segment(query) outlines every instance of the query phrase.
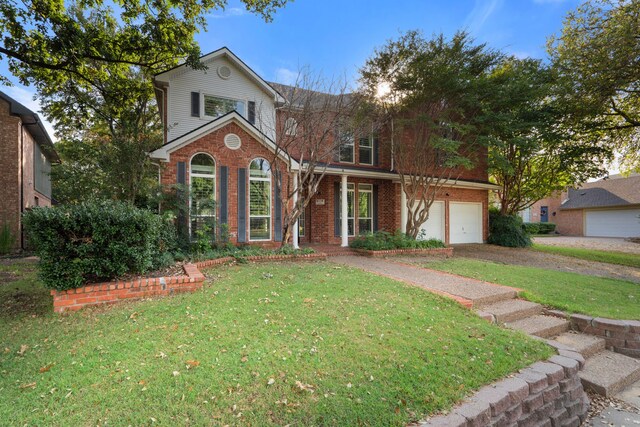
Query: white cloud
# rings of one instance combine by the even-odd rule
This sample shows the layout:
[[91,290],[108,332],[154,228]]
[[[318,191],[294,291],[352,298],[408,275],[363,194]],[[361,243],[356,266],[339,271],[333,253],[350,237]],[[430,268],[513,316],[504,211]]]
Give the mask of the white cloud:
[[465,21],[465,25],[471,32],[475,32],[479,31],[492,14],[502,6],[504,0],[476,0],[474,7],[468,15]]
[[294,85],[299,77],[299,71],[295,71],[282,67],[276,70],[275,74],[275,78],[276,82],[288,85]]
[[24,105],[24,106],[37,113],[42,121],[49,135],[54,142],[58,139],[55,136],[52,124],[46,120],[41,112],[41,106],[39,102],[34,99],[35,92],[23,86],[16,84],[13,86],[5,86],[0,89],[9,96]]
[[216,19],[222,19],[226,18],[242,16],[247,12],[243,9],[239,7],[232,7],[227,9],[226,9],[220,13],[211,13],[207,15],[208,17]]

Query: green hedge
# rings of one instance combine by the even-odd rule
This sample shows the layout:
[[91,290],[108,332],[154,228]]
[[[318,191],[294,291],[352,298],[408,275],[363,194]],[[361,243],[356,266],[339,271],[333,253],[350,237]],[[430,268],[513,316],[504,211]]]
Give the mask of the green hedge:
[[437,248],[444,248],[445,246],[442,241],[436,239],[422,240],[415,240],[409,237],[405,234],[399,231],[395,233],[390,233],[382,232],[369,233],[358,237],[352,240],[350,244],[350,248],[372,250],[416,249]]
[[523,227],[522,219],[516,215],[510,216],[500,215],[499,212],[490,211],[489,224],[489,232],[488,243],[494,244],[507,247],[526,247],[531,246],[532,242],[529,236]]
[[523,223],[523,227],[526,232],[531,235],[540,234],[549,234],[555,231],[556,227],[556,224],[547,222],[537,222],[535,223]]
[[29,240],[40,259],[40,271],[43,282],[51,289],[62,290],[76,288],[90,282],[111,280],[128,273],[141,274],[173,263],[172,251],[175,249],[176,235],[173,223],[149,211],[136,208],[126,203],[110,201],[94,201],[80,204],[48,208],[35,208],[25,213],[23,217]]

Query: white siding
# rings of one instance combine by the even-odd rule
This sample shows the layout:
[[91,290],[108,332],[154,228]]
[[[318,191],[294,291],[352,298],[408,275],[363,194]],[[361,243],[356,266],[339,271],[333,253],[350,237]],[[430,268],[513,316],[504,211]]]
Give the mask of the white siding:
[[640,209],[612,209],[608,210],[600,210],[586,211],[586,219],[585,236],[602,237],[640,237]]
[[[206,63],[208,70],[195,70],[187,68],[179,69],[170,78],[168,93],[167,118],[168,142],[211,121],[211,118],[200,118],[191,116],[191,92],[201,92],[201,98],[205,94],[245,101],[245,118],[247,113],[248,102],[253,100],[256,104],[256,125],[265,134],[275,141],[275,108],[273,98],[239,68],[226,58],[220,57]],[[218,77],[217,68],[223,65],[228,66],[231,70],[231,76],[226,80]]]

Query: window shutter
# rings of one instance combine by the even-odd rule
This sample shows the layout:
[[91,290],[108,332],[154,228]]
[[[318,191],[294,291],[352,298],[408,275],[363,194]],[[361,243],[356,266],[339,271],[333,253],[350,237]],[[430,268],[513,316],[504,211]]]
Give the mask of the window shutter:
[[372,205],[373,227],[373,231],[375,232],[379,230],[378,217],[378,190],[379,186],[377,185],[373,185],[372,198]]
[[339,238],[341,235],[340,208],[341,210],[340,203],[340,183],[335,183],[334,188],[334,235]]
[[373,165],[378,167],[379,163],[379,138],[376,136],[374,136],[373,141]]
[[220,184],[219,216],[220,220],[219,221],[220,224],[228,224],[228,167],[222,165],[220,168],[219,186]]
[[248,104],[248,120],[250,123],[255,125],[256,117],[256,105],[254,101],[249,101]]
[[246,174],[247,170],[244,168],[240,168],[238,171],[238,227],[237,241],[240,243],[243,243],[247,241],[246,236]]
[[279,174],[275,173],[274,176],[275,185],[274,186],[274,201],[275,215],[274,222],[275,220],[274,229],[274,241],[281,242],[283,238],[282,233],[282,211],[281,188],[281,181],[279,178]]
[[200,93],[198,92],[191,92],[191,116],[194,117],[200,117]]

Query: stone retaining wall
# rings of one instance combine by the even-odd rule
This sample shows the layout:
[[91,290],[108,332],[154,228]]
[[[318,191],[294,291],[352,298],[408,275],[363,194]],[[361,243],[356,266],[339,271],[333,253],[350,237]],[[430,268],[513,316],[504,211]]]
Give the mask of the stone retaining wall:
[[606,342],[606,349],[613,351],[632,357],[640,359],[640,321],[632,320],[618,320],[603,318],[595,318],[590,316],[578,314],[568,315],[562,311],[554,310],[546,310],[547,314],[553,315],[559,317],[569,320],[572,329],[582,333],[589,334],[603,338]]
[[123,300],[163,295],[169,295],[174,293],[194,291],[202,287],[205,277],[194,264],[187,264],[183,266],[185,275],[151,278],[139,278],[128,281],[119,281],[100,283],[63,291],[52,290],[51,295],[53,296],[54,312],[76,311],[85,307],[113,303]]
[[433,417],[420,424],[420,427],[437,427],[513,426],[524,427],[535,426],[558,427],[579,427],[586,418],[589,406],[589,400],[583,389],[578,373],[585,361],[579,355],[575,357],[555,355],[545,362],[538,362],[510,377],[485,387],[456,407],[447,415]]
[[372,257],[381,257],[391,255],[413,254],[436,255],[443,255],[446,257],[453,257],[453,247],[448,247],[446,248],[440,248],[418,249],[403,249],[381,250],[352,249],[358,254],[367,256]]

